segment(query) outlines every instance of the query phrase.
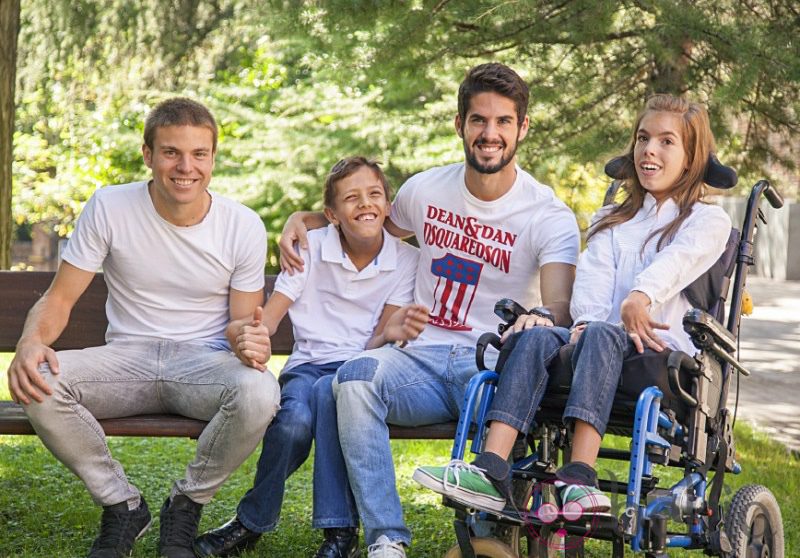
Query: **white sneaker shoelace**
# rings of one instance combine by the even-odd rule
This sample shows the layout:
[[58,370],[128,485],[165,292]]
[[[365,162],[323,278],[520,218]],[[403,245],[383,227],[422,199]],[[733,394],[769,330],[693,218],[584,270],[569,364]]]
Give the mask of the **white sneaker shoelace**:
[[381,535],[374,544],[368,545],[368,558],[406,558],[406,554],[403,546],[401,543],[392,541],[385,535]]
[[[444,469],[442,483],[445,492],[450,492],[454,489],[460,487],[460,475],[462,471],[476,474],[488,483],[490,483],[483,470],[462,460],[452,460]],[[449,483],[449,473],[452,472],[454,479],[453,483]]]

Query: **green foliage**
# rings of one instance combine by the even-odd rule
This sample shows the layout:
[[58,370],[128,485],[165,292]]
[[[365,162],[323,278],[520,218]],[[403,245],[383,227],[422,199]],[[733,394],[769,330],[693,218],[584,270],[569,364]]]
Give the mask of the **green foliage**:
[[159,100],[177,94],[192,96],[212,107],[222,129],[213,189],[243,201],[259,212],[270,234],[268,271],[277,269],[276,241],[286,216],[298,209],[320,208],[323,176],[338,158],[359,153],[379,159],[396,188],[410,175],[430,167],[461,160],[461,145],[452,128],[457,86],[469,66],[497,59],[516,68],[531,86],[530,131],[519,151],[519,162],[575,209],[583,226],[599,203],[607,182],[600,170],[606,158],[623,150],[636,112],[650,91],[683,92],[709,104],[722,159],[741,167],[743,188],[763,173],[762,162],[780,163],[791,173],[798,157],[796,143],[800,66],[796,53],[797,8],[790,2],[636,2],[575,0],[571,2],[416,1],[401,3],[375,0],[310,2],[235,0],[161,0],[92,2],[88,0],[31,0],[23,5],[18,74],[14,175],[14,215],[18,225],[44,221],[66,236],[86,199],[99,186],[147,178],[139,148],[144,115]]

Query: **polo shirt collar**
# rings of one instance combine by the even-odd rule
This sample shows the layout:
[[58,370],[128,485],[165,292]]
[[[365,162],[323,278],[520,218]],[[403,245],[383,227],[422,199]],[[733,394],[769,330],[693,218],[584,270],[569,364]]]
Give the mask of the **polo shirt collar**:
[[372,262],[359,272],[355,267],[342,247],[338,229],[332,224],[328,224],[325,237],[322,242],[321,259],[329,263],[336,263],[348,270],[357,273],[360,278],[368,278],[374,276],[381,271],[390,271],[397,268],[397,251],[396,242],[384,231],[384,239],[382,247],[379,253]]

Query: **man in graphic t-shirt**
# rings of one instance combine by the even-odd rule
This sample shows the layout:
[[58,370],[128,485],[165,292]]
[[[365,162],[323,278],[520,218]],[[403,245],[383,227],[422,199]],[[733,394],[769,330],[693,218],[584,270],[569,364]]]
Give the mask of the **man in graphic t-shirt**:
[[[459,88],[455,128],[464,145],[466,162],[431,169],[414,176],[399,189],[386,230],[398,236],[416,235],[421,250],[415,285],[415,302],[431,308],[429,324],[417,340],[405,347],[387,346],[365,352],[340,367],[333,387],[337,404],[340,439],[351,484],[364,528],[370,557],[403,557],[412,535],[404,523],[395,480],[387,423],[412,426],[456,420],[468,381],[476,374],[475,345],[480,334],[496,329],[495,302],[504,296],[513,298],[537,315],[526,323],[570,325],[569,302],[579,248],[579,234],[574,215],[551,191],[515,164],[516,148],[528,132],[528,86],[512,69],[493,62],[472,68]],[[289,220],[281,243],[282,257],[287,266],[303,266],[291,247],[294,240],[303,241],[304,225],[322,226],[315,214],[298,214]]]

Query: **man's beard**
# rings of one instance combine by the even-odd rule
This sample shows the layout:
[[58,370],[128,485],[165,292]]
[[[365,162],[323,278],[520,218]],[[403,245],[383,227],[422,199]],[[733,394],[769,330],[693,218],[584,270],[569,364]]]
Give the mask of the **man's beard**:
[[[513,160],[517,150],[518,142],[515,142],[513,149],[507,156],[501,156],[501,160],[497,164],[491,165],[484,165],[479,162],[475,154],[474,150],[470,150],[464,141],[464,146],[465,156],[467,164],[481,174],[494,174],[498,172],[508,165]],[[476,142],[475,148],[480,146],[483,142]],[[505,149],[504,143],[500,148]]]

